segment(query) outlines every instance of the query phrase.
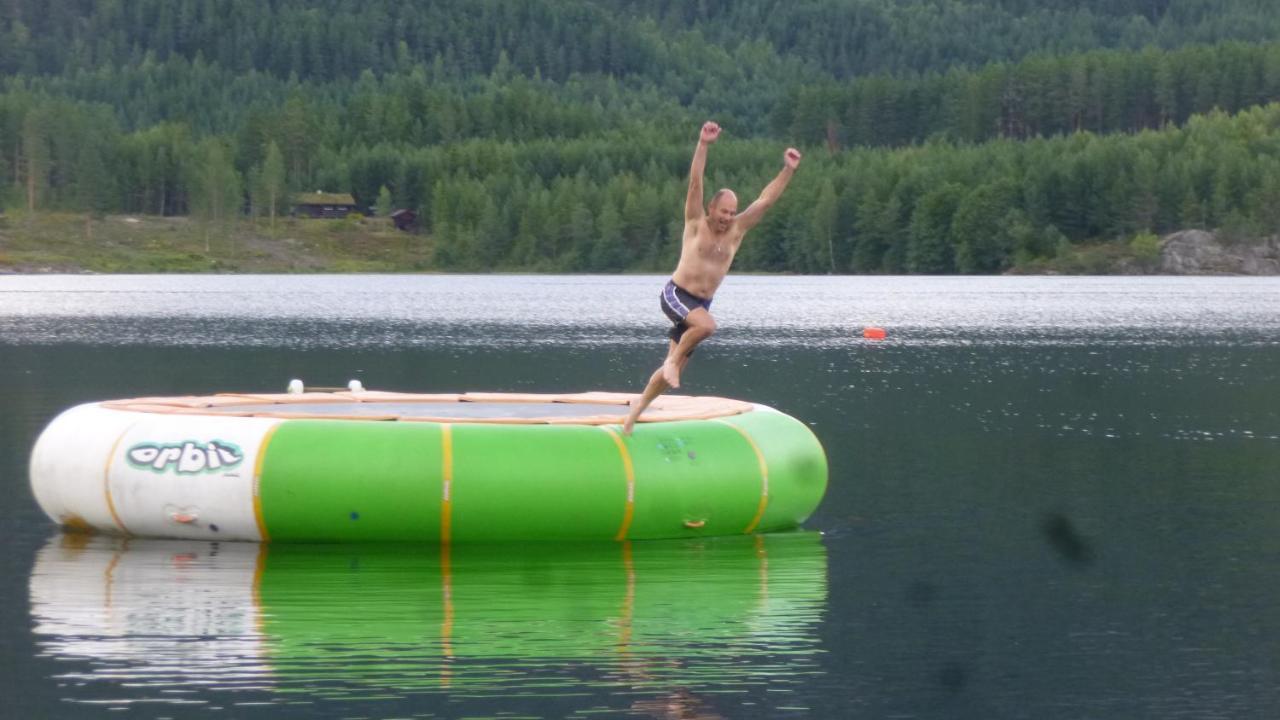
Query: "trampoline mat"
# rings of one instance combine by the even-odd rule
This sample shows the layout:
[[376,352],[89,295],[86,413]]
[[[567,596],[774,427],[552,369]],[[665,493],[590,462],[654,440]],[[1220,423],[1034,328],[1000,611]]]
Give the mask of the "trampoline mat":
[[291,403],[283,407],[279,404],[269,403],[258,405],[238,405],[206,409],[209,414],[249,414],[278,412],[284,410],[293,413],[312,415],[319,417],[332,416],[385,416],[475,419],[488,418],[518,418],[527,419],[551,417],[563,418],[611,415],[624,418],[630,408],[624,405],[593,403],[515,402],[377,402],[343,403],[325,402],[321,403]]
[[[625,418],[636,395],[631,394],[599,392],[561,394],[492,393],[424,394],[376,391],[347,392],[339,391],[295,394],[227,393],[212,396],[151,397],[101,402],[101,407],[125,411],[168,414],[265,417],[292,419],[304,418],[384,421],[391,420],[474,423],[559,424],[617,424]],[[709,419],[749,412],[756,406],[746,402],[719,397],[664,395],[658,397],[638,420],[644,422]]]

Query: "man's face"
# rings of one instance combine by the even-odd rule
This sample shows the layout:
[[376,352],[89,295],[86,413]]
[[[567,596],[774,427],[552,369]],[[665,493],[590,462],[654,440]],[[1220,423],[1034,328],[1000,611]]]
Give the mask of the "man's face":
[[726,232],[730,227],[737,213],[737,198],[732,192],[723,194],[712,202],[708,210],[708,218],[713,230],[719,233]]

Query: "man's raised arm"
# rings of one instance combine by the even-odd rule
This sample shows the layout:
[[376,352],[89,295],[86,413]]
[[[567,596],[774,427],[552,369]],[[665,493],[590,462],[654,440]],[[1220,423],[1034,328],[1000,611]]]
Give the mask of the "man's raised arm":
[[763,190],[757,199],[737,217],[736,222],[744,232],[758,223],[762,218],[766,210],[773,205],[782,194],[799,164],[802,156],[800,152],[793,148],[788,148],[784,154],[784,167],[779,173]]
[[690,171],[690,177],[685,209],[685,221],[701,219],[704,214],[703,201],[704,197],[703,184],[703,178],[706,160],[707,146],[716,140],[720,132],[720,128],[715,122],[709,121],[702,126],[699,141],[694,153]]

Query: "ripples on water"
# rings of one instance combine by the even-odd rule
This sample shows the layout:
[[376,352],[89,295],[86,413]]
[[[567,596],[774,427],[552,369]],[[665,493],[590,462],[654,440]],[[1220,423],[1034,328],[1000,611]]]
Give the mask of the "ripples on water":
[[[625,389],[640,382],[661,358],[666,324],[656,305],[662,277],[432,276],[20,277],[0,277],[0,490],[18,499],[0,506],[12,543],[0,596],[1,689],[23,716],[194,717],[770,717],[1068,718],[1271,717],[1280,709],[1274,570],[1280,557],[1280,408],[1280,278],[839,278],[731,276],[715,301],[721,330],[691,367],[689,391],[765,401],[808,422],[827,447],[833,482],[807,534],[709,541],[577,547],[457,548],[447,563],[433,548],[272,547],[55,537],[25,488],[25,457],[41,426],[67,405],[110,397],[283,388],[288,378],[416,391],[501,390],[538,392]],[[889,330],[883,343],[860,337],[867,324]]]
[[[442,343],[499,347],[528,344],[589,346],[649,342],[663,332],[656,296],[664,278],[636,276],[340,276],[137,276],[9,277],[0,282],[0,336],[40,342],[306,348],[410,347]],[[1194,337],[1232,343],[1273,343],[1280,325],[1280,282],[1271,278],[979,278],[755,277],[730,277],[717,296],[715,309],[722,328],[716,342],[732,345],[796,345],[832,349],[865,343],[860,334],[866,324],[888,327],[893,344],[1010,345],[1080,343],[1178,343]]]

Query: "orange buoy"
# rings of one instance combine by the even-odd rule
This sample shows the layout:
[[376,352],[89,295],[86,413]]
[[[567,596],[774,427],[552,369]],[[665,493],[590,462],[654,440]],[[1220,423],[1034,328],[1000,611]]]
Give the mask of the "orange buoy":
[[871,326],[865,328],[863,332],[864,338],[875,340],[881,340],[886,338],[886,331],[882,328]]

